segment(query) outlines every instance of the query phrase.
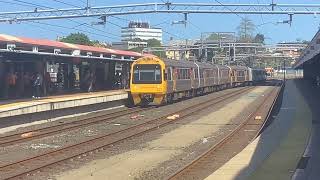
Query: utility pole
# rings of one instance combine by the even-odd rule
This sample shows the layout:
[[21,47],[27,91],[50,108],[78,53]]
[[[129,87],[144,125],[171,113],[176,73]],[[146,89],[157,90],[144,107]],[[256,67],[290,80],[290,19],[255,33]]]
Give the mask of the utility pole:
[[283,64],[283,68],[284,66],[283,71],[284,69],[283,80],[285,84],[286,78],[286,63],[285,62],[286,60],[284,58]]

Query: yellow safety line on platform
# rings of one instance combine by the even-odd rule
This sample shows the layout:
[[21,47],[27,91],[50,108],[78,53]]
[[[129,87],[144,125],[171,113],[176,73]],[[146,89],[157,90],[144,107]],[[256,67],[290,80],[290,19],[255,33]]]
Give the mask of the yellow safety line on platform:
[[60,102],[73,100],[77,100],[90,98],[94,98],[102,96],[110,96],[117,95],[121,94],[126,93],[130,90],[127,89],[123,89],[125,90],[114,90],[105,92],[85,93],[80,93],[67,95],[55,96],[44,97],[43,99],[31,99],[28,101],[24,101],[11,103],[0,105],[0,112],[1,110],[1,109],[12,108],[17,107],[15,106],[34,105],[38,105],[46,103],[55,102]]

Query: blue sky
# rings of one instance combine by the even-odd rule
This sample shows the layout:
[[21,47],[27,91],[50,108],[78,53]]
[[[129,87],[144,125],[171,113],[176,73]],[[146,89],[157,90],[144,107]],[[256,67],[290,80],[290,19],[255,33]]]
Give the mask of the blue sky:
[[[27,37],[38,38],[55,39],[59,36],[64,36],[72,32],[76,32],[82,29],[92,39],[111,42],[120,40],[120,27],[126,26],[128,22],[117,18],[110,17],[106,26],[94,26],[94,29],[87,26],[78,26],[84,22],[89,23],[96,21],[92,18],[73,19],[73,21],[65,20],[59,20],[41,21],[42,24],[28,22],[24,22],[17,24],[0,24],[0,33]],[[242,19],[234,14],[193,14],[189,15],[189,24],[186,30],[183,25],[170,25],[172,21],[183,19],[183,15],[175,14],[143,14],[137,15],[119,16],[122,18],[133,20],[138,20],[147,21],[154,25],[159,24],[158,27],[165,29],[163,30],[172,34],[164,33],[164,41],[166,42],[170,37],[174,35],[174,39],[199,39],[201,32],[229,32],[236,31],[236,28]],[[305,40],[310,40],[318,30],[320,21],[320,15],[316,16],[312,15],[295,15],[293,18],[293,23],[291,27],[287,24],[282,24],[274,25],[276,22],[288,19],[288,15],[240,15],[249,17],[256,25],[265,24],[257,27],[256,33],[262,33],[267,37],[266,41],[269,44],[286,41],[294,41],[298,38]],[[54,8],[69,8],[70,6],[50,0],[20,0],[20,2],[11,0],[0,0],[1,12],[28,10],[33,10],[33,5],[29,5],[22,3],[22,1]],[[160,2],[162,0],[130,0],[90,0],[91,6],[118,5],[118,4],[135,3]],[[218,0],[222,3],[270,3],[272,0]],[[320,1],[313,0],[273,0],[277,3],[302,3],[311,4],[320,3]],[[85,0],[59,0],[77,6],[85,6]],[[207,0],[171,0],[171,2],[211,2]],[[55,26],[75,27],[77,30],[58,27]]]

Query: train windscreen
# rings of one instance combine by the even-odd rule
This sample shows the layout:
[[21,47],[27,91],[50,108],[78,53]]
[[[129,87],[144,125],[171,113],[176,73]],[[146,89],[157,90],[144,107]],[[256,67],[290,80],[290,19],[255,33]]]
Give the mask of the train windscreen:
[[133,83],[136,84],[160,84],[161,82],[161,68],[159,64],[138,64],[133,66]]

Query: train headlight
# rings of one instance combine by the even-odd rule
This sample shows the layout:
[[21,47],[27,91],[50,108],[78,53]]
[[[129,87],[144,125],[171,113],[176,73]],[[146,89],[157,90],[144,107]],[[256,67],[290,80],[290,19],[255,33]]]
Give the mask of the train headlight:
[[161,91],[161,89],[162,91],[161,86],[157,85],[157,91]]

